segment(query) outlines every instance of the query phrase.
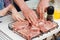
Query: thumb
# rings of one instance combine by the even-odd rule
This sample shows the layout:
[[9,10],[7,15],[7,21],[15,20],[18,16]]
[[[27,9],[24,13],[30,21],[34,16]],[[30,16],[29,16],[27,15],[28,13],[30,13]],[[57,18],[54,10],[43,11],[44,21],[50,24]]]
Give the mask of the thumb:
[[23,18],[19,17],[16,19],[19,21],[25,21]]

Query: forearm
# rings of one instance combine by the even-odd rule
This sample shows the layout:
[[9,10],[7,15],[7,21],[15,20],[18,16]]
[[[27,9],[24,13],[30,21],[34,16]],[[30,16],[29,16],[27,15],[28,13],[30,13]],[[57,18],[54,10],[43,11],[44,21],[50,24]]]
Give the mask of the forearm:
[[15,2],[19,7],[22,11],[27,10],[27,12],[29,8],[28,7],[24,1],[25,0],[17,0],[19,1],[15,0],[14,0]]
[[5,9],[7,12],[10,10],[11,6],[11,4],[10,4],[5,8],[3,10]]
[[11,8],[11,12],[15,14],[16,13],[18,13],[15,7],[12,5]]

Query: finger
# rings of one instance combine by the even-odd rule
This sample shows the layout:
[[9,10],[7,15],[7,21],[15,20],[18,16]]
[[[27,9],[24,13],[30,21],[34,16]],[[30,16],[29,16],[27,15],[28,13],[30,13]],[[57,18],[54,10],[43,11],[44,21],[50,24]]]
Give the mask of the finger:
[[32,23],[32,24],[36,25],[37,21],[36,20],[33,16],[34,15],[30,15],[29,17]]
[[33,14],[35,15],[31,15],[35,17],[35,19],[38,19],[38,17],[36,13],[34,12]]
[[23,18],[19,17],[19,18],[21,21],[25,21]]
[[27,17],[27,18],[29,22],[30,24],[31,22],[31,21],[29,17]]
[[38,19],[34,18],[34,21],[33,21],[36,26],[38,26]]
[[12,27],[15,27],[15,25],[12,25]]
[[19,21],[20,21],[22,20],[18,17],[15,18]]

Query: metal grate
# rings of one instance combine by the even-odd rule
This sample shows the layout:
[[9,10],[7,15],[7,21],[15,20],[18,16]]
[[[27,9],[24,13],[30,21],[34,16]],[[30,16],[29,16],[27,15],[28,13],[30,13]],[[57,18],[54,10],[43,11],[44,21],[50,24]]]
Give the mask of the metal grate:
[[11,38],[0,30],[0,40],[13,40]]

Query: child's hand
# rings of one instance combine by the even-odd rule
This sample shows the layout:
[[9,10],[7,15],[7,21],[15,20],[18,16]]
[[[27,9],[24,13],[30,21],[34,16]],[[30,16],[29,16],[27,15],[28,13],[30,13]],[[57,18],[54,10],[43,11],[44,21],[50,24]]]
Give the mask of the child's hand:
[[10,10],[12,13],[12,17],[16,22],[16,20],[21,21],[25,21],[20,15],[13,5],[12,4],[10,9],[12,10]]
[[19,13],[12,13],[12,17],[16,22],[16,20],[21,21],[25,21],[20,15]]

